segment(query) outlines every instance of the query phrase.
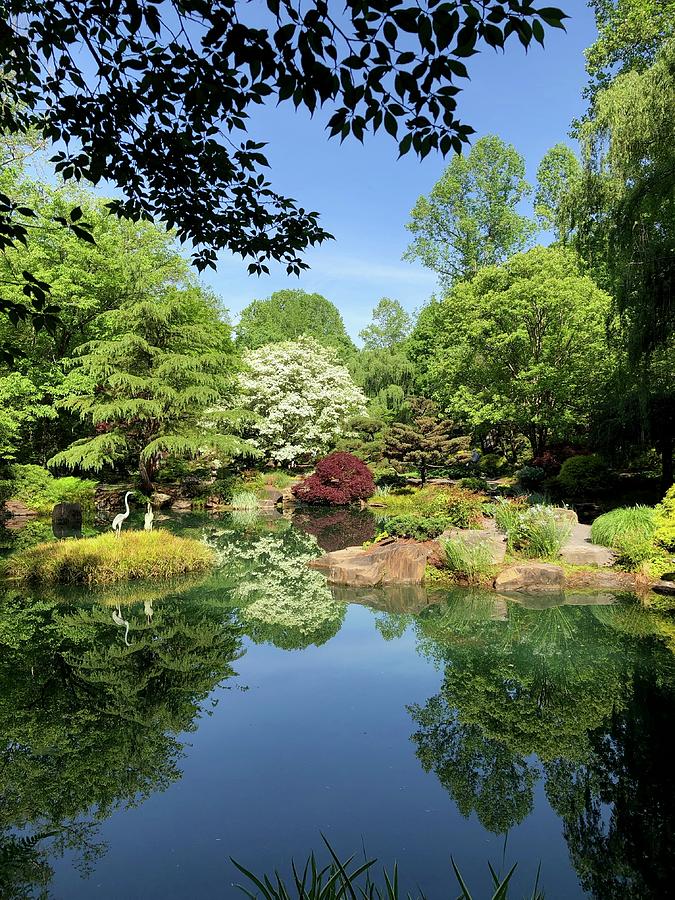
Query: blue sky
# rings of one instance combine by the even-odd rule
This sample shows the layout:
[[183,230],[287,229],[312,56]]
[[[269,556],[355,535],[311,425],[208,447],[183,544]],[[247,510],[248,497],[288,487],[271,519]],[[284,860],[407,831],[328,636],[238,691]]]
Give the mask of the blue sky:
[[[234,316],[254,298],[262,298],[283,287],[298,287],[323,294],[337,305],[353,338],[369,322],[371,309],[382,295],[398,298],[410,312],[422,305],[435,290],[436,278],[428,269],[400,260],[410,237],[405,227],[411,209],[418,196],[429,191],[444,169],[443,157],[434,153],[420,163],[412,154],[398,161],[396,143],[385,134],[367,137],[364,147],[354,140],[341,144],[328,138],[323,126],[330,113],[319,113],[312,119],[287,104],[263,109],[253,122],[251,137],[267,141],[273,188],[295,198],[303,207],[321,212],[321,224],[337,238],[306,255],[312,269],[299,278],[288,277],[282,267],[274,267],[270,276],[250,277],[242,260],[223,254],[217,270],[202,276],[217,292]],[[584,109],[581,94],[585,80],[583,51],[596,37],[593,17],[584,0],[562,0],[558,4],[572,17],[567,22],[567,32],[547,29],[546,49],[535,46],[526,54],[516,39],[510,40],[506,54],[485,51],[469,60],[471,80],[459,98],[461,116],[476,129],[476,137],[493,132],[513,144],[526,159],[529,180],[533,183],[539,160],[551,145],[568,138],[569,122]]]

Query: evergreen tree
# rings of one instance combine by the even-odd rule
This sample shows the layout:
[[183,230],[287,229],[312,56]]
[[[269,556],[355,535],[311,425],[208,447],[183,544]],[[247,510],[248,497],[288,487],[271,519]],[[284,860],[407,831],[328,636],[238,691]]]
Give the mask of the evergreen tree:
[[414,411],[410,424],[394,423],[387,434],[385,442],[384,456],[393,461],[415,467],[419,472],[422,484],[426,482],[429,468],[446,464],[453,448],[452,426],[450,422],[439,418],[435,405],[430,401],[420,398],[411,398],[410,403]]
[[76,442],[50,460],[50,466],[99,471],[105,466],[135,460],[144,490],[151,491],[160,460],[168,454],[193,455],[208,445],[227,453],[242,449],[242,441],[218,432],[216,414],[206,412],[227,399],[234,383],[234,352],[227,325],[220,319],[216,302],[197,287],[185,290],[171,289],[158,298],[130,300],[118,309],[101,316],[102,337],[81,346],[65,386],[72,390],[61,403],[93,426],[94,434]]

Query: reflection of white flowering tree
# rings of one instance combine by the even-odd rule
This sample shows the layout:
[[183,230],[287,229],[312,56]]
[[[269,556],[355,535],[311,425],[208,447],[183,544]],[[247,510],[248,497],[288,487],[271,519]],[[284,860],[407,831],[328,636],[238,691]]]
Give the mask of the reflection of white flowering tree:
[[353,381],[347,369],[338,363],[335,351],[323,347],[311,338],[303,337],[296,341],[268,345],[245,354],[246,369],[239,377],[241,390],[240,405],[255,412],[256,420],[252,427],[252,442],[270,458],[280,463],[313,460],[328,451],[351,417],[366,414],[366,397]]
[[231,596],[240,609],[243,623],[250,637],[257,642],[268,641],[283,649],[298,649],[313,643],[319,645],[324,643],[337,633],[344,617],[345,607],[334,600],[323,575],[307,567],[307,562],[321,554],[320,548],[313,538],[292,528],[282,532],[262,534],[244,543],[233,539],[218,551],[220,564],[234,584]]

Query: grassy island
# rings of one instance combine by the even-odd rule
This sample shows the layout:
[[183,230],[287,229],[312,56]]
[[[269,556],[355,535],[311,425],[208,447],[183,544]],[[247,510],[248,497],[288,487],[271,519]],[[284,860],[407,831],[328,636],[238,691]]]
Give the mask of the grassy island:
[[19,581],[46,585],[65,584],[107,585],[134,579],[165,579],[207,571],[214,562],[213,552],[200,541],[176,536],[164,530],[149,531],[123,531],[119,537],[111,533],[89,538],[42,543],[23,551],[12,558],[8,571],[9,577]]

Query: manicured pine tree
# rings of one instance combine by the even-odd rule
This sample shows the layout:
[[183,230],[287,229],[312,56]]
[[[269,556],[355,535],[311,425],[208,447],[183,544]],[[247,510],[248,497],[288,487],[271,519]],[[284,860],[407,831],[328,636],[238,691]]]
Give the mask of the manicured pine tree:
[[150,492],[161,460],[168,454],[192,456],[208,446],[228,454],[241,451],[243,442],[218,430],[218,418],[212,408],[225,403],[232,393],[236,364],[228,326],[221,320],[215,300],[196,286],[183,290],[173,288],[156,297],[131,300],[101,317],[102,339],[89,341],[80,348],[65,385],[69,392],[60,403],[92,426],[92,436],[77,441],[49,461],[50,466],[95,471],[124,461],[138,468],[143,489]]
[[394,423],[388,431],[385,441],[384,456],[394,462],[413,467],[419,471],[422,484],[426,483],[429,468],[446,464],[454,448],[452,432],[452,423],[439,417],[435,404],[423,398],[410,398],[409,402],[413,410],[412,418],[409,424]]

